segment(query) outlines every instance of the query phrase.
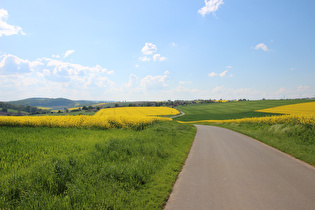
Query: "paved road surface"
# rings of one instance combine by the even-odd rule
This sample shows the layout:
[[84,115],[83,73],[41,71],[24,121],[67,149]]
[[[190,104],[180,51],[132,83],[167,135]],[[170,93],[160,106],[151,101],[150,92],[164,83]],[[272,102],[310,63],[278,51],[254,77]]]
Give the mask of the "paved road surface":
[[306,209],[315,210],[315,168],[291,157],[281,152],[244,135],[222,128],[210,126],[197,125],[197,132],[195,140],[185,165],[175,185],[172,193],[165,209],[178,210],[193,209],[191,210],[214,209],[222,210],[227,209],[236,209],[291,210],[289,209],[299,210]]

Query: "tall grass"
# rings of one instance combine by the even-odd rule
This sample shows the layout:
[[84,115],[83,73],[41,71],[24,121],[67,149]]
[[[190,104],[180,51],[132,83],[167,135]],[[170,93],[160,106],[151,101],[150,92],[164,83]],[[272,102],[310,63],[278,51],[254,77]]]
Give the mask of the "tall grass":
[[178,174],[189,152],[196,131],[193,126],[179,124],[175,122],[158,122],[140,131],[135,131],[127,129],[99,130],[95,129],[28,127],[0,127],[0,164],[0,209],[123,209],[161,209],[166,201]]

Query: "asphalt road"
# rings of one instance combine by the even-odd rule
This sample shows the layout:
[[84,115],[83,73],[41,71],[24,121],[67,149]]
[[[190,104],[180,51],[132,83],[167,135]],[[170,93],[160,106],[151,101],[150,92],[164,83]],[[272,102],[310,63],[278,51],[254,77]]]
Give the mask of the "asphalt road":
[[187,209],[191,210],[214,209],[222,210],[227,209],[237,209],[290,210],[315,209],[315,168],[305,163],[295,159],[275,149],[249,137],[227,129],[210,126],[197,125],[197,133],[189,155],[186,161],[185,165],[176,182],[171,195],[166,205],[165,209],[169,210],[183,210]]

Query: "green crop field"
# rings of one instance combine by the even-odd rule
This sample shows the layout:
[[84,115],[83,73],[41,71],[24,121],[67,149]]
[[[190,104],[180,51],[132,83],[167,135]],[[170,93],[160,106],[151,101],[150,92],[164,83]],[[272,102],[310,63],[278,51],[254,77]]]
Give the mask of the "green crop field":
[[28,127],[0,127],[0,209],[162,209],[171,191],[175,181],[189,152],[196,130],[193,125],[185,125],[173,122],[159,122],[149,126],[140,131],[125,129],[102,130],[96,129]]
[[186,114],[184,116],[176,118],[176,120],[181,121],[188,121],[209,120],[219,120],[234,119],[252,117],[260,117],[274,115],[278,114],[268,113],[255,112],[255,110],[263,109],[278,106],[315,101],[313,100],[262,100],[258,101],[242,101],[222,103],[197,104],[194,105],[178,106],[178,109],[184,112]]

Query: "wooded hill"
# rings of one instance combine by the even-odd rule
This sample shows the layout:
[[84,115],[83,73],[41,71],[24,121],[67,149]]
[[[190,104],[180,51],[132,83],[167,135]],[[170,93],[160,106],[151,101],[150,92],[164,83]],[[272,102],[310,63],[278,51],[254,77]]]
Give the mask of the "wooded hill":
[[96,101],[80,100],[72,100],[64,98],[28,98],[28,99],[13,101],[8,102],[15,105],[33,106],[36,107],[45,107],[55,109],[60,109],[85,106],[93,105],[101,102]]

